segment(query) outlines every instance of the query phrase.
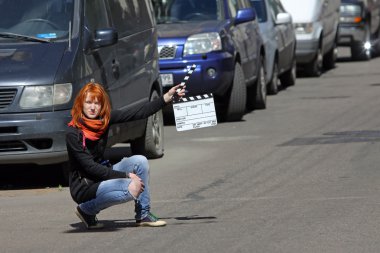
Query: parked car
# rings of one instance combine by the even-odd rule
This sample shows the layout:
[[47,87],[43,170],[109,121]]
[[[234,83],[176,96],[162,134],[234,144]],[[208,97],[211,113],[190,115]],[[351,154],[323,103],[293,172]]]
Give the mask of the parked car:
[[268,82],[267,87],[268,94],[277,94],[280,86],[286,87],[287,86],[294,85],[296,81],[296,38],[291,15],[287,13],[279,0],[250,0],[256,11],[258,17],[259,25],[265,48],[266,78]]
[[[65,133],[73,101],[77,93],[84,84],[91,81],[101,83],[109,93],[113,108],[124,108],[133,104],[155,99],[163,93],[159,79],[157,37],[152,5],[149,1],[103,0],[41,0],[37,1],[23,0],[1,0],[0,6],[0,164],[18,163],[49,164],[61,163],[67,160]],[[163,155],[162,136],[163,127],[162,110],[146,120],[133,122],[129,125],[117,125],[109,131],[109,145],[119,142],[131,141],[132,150],[136,153],[143,153],[150,157],[159,157]]]
[[259,28],[255,12],[248,0],[235,1],[231,0],[158,0],[152,2],[155,6],[158,29],[158,46],[160,58],[159,62],[164,92],[174,85],[180,83],[186,74],[188,67],[194,64],[197,66],[187,84],[188,96],[213,93],[218,117],[220,119],[229,121],[240,120],[244,115],[246,107],[265,108],[266,104],[266,85],[264,69],[264,58],[265,52],[259,32]]
[[281,0],[286,10],[292,15],[296,33],[297,43],[296,54],[297,66],[309,76],[320,76],[323,69],[327,70],[335,67],[337,56],[338,30],[339,16],[340,0]]
[[380,1],[376,0],[342,0],[340,8],[339,38],[338,46],[350,46],[352,59],[357,60],[367,60],[371,59],[373,53],[377,53],[379,51],[380,43]]

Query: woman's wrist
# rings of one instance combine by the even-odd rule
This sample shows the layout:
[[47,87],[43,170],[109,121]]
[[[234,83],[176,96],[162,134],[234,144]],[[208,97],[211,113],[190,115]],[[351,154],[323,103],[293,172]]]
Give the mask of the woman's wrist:
[[166,104],[170,103],[172,100],[173,95],[170,95],[168,91],[167,93],[164,94],[163,98]]

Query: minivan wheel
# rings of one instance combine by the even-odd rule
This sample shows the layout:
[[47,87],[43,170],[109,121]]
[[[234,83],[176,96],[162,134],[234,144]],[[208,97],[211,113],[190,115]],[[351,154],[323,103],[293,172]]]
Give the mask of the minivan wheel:
[[280,76],[281,84],[283,87],[284,88],[286,87],[295,85],[296,81],[296,75],[297,69],[296,58],[294,57],[292,61],[292,65],[290,69],[285,72]]
[[332,48],[323,58],[323,67],[328,70],[328,69],[332,69],[335,68],[336,62],[338,55],[338,49],[336,41],[334,41],[334,44]]
[[254,105],[255,109],[265,109],[266,107],[267,94],[267,90],[265,74],[265,67],[264,69],[265,63],[264,58],[265,57],[261,56],[261,63],[259,72],[259,76],[257,77],[257,81],[255,99],[255,103]]
[[268,90],[268,94],[272,95],[276,95],[278,92],[280,84],[279,85],[278,70],[278,66],[277,59],[275,59],[273,64],[273,68],[271,80],[268,84],[267,86]]
[[60,166],[61,171],[62,179],[65,185],[68,185],[69,183],[70,167],[69,161],[64,161],[66,162],[63,162],[59,164]]
[[310,64],[306,66],[305,71],[305,72],[308,76],[317,77],[321,76],[322,72],[323,62],[323,57],[322,50],[320,47],[317,52],[317,54],[315,58]]
[[241,120],[245,112],[245,108],[247,96],[246,91],[246,87],[244,75],[242,68],[238,62],[235,65],[233,81],[232,86],[230,90],[228,104],[225,113],[225,117],[224,117],[226,121],[237,121]]
[[[138,154],[145,155],[148,159],[152,159],[159,158],[163,156],[163,134],[164,129],[163,116],[162,109],[149,117],[146,124],[145,134],[141,137],[136,139],[131,142],[131,149],[133,154]],[[159,98],[157,91],[153,90],[151,97],[151,101]]]

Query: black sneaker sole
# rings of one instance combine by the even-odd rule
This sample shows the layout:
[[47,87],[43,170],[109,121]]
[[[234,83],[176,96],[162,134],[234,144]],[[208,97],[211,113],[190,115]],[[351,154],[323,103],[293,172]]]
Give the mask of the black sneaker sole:
[[76,207],[75,212],[75,213],[78,217],[85,225],[87,229],[100,229],[104,227],[104,224],[100,223],[99,222],[95,225],[90,226],[82,215]]

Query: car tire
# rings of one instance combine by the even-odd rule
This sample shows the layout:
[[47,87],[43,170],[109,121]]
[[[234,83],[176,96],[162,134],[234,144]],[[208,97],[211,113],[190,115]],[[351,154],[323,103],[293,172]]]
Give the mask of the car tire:
[[[146,156],[149,159],[153,159],[162,157],[164,153],[163,142],[164,127],[162,110],[161,110],[152,115],[148,117],[146,125],[145,134],[141,137],[136,139],[131,142],[131,150],[133,154],[138,154]],[[150,101],[152,101],[159,98],[158,92],[154,90],[151,95]]]
[[372,54],[371,50],[364,50],[363,47],[362,43],[355,43],[355,44],[351,46],[351,56],[352,60],[357,61],[368,61],[371,59],[372,55]]
[[233,81],[230,89],[228,103],[226,108],[224,117],[225,121],[237,121],[241,120],[245,112],[245,108],[247,96],[246,91],[246,87],[244,75],[241,65],[238,63],[235,64]]
[[371,59],[372,58],[372,54],[371,49],[365,50],[363,47],[363,43],[367,42],[366,41],[370,41],[370,34],[369,25],[367,24],[365,28],[365,41],[357,42],[353,43],[351,46],[351,57],[353,60],[360,61],[367,61]]
[[267,88],[265,74],[265,63],[264,56],[261,56],[260,63],[261,63],[257,80],[256,84],[257,83],[255,91],[255,99],[254,108],[257,109],[265,109],[266,107],[267,93]]
[[336,40],[335,39],[332,49],[330,49],[328,53],[323,57],[323,67],[327,70],[335,68],[336,64],[336,62],[338,55],[338,49]]
[[305,68],[305,71],[306,75],[314,77],[318,77],[321,76],[322,72],[323,62],[323,57],[322,50],[319,46],[317,53],[317,54],[312,62],[308,64]]
[[294,57],[292,61],[292,65],[290,69],[283,73],[280,77],[280,79],[282,87],[286,88],[286,87],[295,85],[296,81],[296,75],[297,69],[296,58]]
[[63,182],[66,186],[67,185],[69,184],[70,170],[70,165],[69,161],[66,161],[59,164],[59,165],[61,169],[61,173]]
[[267,90],[269,95],[276,95],[278,92],[280,84],[279,81],[280,81],[278,75],[279,71],[278,70],[278,66],[277,59],[274,59],[272,74],[270,82],[267,85]]

